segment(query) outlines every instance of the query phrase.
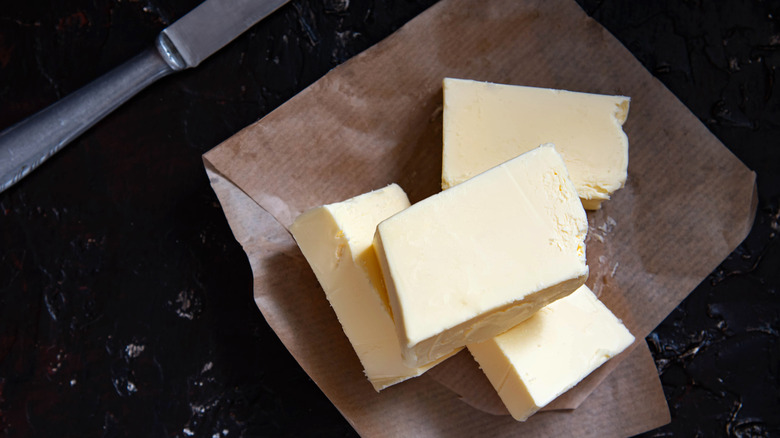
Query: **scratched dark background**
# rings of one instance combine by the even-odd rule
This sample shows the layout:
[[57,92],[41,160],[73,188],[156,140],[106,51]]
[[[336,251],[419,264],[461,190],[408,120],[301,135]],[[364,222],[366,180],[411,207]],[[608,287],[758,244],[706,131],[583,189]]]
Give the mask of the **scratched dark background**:
[[[293,360],[265,322],[252,301],[251,273],[244,253],[235,242],[202,167],[201,154],[269,112],[340,63],[376,43],[432,4],[433,0],[332,1],[295,0],[198,67],[157,82],[85,134],[20,183],[0,195],[0,434],[11,436],[354,436],[354,431]],[[780,247],[777,236],[780,204],[780,1],[688,1],[578,0],[587,12],[616,35],[654,75],[671,89],[727,147],[758,175],[759,206],[751,235],[648,337],[672,414],[672,423],[644,436],[759,437],[780,436],[780,299]],[[7,1],[0,10],[0,129],[5,128],[80,87],[150,45],[158,32],[197,4],[199,0]]]

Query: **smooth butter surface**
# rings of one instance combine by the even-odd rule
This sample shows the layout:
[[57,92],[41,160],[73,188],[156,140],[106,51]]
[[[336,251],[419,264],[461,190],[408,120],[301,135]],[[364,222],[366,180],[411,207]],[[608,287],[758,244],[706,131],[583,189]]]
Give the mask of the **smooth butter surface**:
[[436,363],[428,364],[417,367],[409,367],[404,364],[392,319],[380,297],[383,293],[384,286],[372,244],[373,236],[377,224],[391,215],[408,207],[409,203],[406,195],[398,185],[392,185],[342,202],[323,206],[307,211],[297,218],[289,229],[313,270],[357,355],[369,380],[377,391],[412,377],[420,375]]
[[488,339],[514,326],[545,305],[572,292],[584,282],[588,274],[585,258],[584,240],[587,230],[587,218],[561,158],[552,146],[544,145],[446,191],[430,197],[380,223],[374,241],[405,360],[410,365],[431,362],[464,345]]
[[446,78],[444,84],[442,188],[447,189],[543,143],[553,143],[566,162],[572,181],[586,209],[598,209],[602,201],[610,198],[610,194],[622,187],[626,181],[628,161],[628,139],[622,128],[627,116],[630,101],[628,97],[602,95]]
[[490,340],[467,346],[515,419],[523,421],[579,382],[609,359],[618,354],[634,342],[634,338],[625,327],[591,291],[584,285],[570,295],[550,304],[516,327]]

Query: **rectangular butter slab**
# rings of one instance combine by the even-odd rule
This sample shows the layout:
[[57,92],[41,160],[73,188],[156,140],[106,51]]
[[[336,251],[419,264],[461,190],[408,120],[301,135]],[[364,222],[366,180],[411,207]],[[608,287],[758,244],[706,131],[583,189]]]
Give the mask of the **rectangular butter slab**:
[[517,157],[459,185],[430,197],[378,224],[374,244],[387,288],[387,292],[404,358],[408,365],[427,363],[470,343],[489,339],[514,326],[548,303],[567,295],[583,284],[588,274],[585,258],[586,215],[560,156],[552,146],[545,145]]
[[444,80],[442,188],[446,189],[544,143],[553,143],[566,162],[570,176],[586,209],[598,209],[601,203],[625,184],[628,164],[628,139],[622,128],[628,114],[630,98],[622,96],[613,96],[447,78]]
[[409,367],[404,364],[392,319],[380,298],[384,286],[372,242],[376,224],[410,205],[406,195],[399,186],[393,184],[382,189],[367,193],[343,202],[327,205],[310,210],[300,215],[290,227],[291,232],[318,279],[347,336],[354,348],[370,382],[377,391],[423,373],[438,362]]
[[533,316],[516,327],[490,340],[468,346],[469,350],[496,390],[515,420],[524,421],[531,415],[571,388],[612,357],[618,354],[634,342],[634,338],[625,327],[593,293],[584,285],[573,293],[541,309]]

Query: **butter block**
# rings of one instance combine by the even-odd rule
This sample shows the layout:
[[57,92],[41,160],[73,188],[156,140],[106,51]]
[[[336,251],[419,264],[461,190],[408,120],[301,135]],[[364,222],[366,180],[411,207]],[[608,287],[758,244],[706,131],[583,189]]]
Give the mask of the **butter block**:
[[575,385],[612,357],[620,353],[634,342],[634,338],[626,328],[592,292],[588,287],[583,285],[573,293],[541,309],[533,316],[512,329],[492,339],[467,347],[484,372],[515,420],[523,421]]
[[612,193],[624,186],[627,177],[628,155],[628,139],[622,128],[628,114],[630,97],[603,95],[446,78],[444,82],[442,188],[447,189],[543,143],[553,143],[566,162],[570,176],[585,208],[591,210],[599,209],[602,201],[610,199]]
[[409,206],[407,196],[399,186],[393,184],[382,189],[367,193],[343,202],[322,206],[308,211],[299,216],[290,227],[290,231],[313,270],[357,355],[364,369],[365,374],[376,391],[421,374],[439,362],[434,362],[412,367],[404,364],[392,319],[380,297],[385,294],[381,273],[372,245],[373,236],[378,223]]
[[551,145],[544,145],[496,167],[455,187],[432,196],[383,221],[378,225],[374,243],[384,278],[402,353],[407,364],[413,366],[435,360],[462,346],[491,338],[516,325],[550,302],[567,295],[583,284],[588,275],[585,257],[586,215],[560,156]]

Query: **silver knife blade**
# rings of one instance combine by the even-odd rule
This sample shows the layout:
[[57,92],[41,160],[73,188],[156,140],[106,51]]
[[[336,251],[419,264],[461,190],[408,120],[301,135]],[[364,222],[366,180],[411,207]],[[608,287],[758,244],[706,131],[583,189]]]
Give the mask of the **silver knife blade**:
[[0,135],[0,192],[13,185],[108,114],[146,87],[160,78],[177,71],[195,66],[249,28],[287,2],[289,0],[207,0],[161,32],[155,45],[137,56],[34,115],[4,130]]
[[206,58],[227,44],[239,35],[289,1],[287,0],[209,0],[204,2],[161,32],[179,55],[183,64],[182,68],[189,68],[197,66]]

